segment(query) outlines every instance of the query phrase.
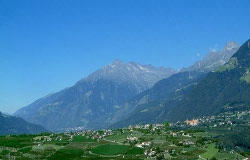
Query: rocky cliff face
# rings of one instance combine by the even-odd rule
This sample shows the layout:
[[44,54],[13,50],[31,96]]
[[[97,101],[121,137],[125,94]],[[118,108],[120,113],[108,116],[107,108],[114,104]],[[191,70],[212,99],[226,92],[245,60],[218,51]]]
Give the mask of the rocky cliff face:
[[239,49],[240,45],[239,45],[235,42],[229,42],[225,45],[224,49],[220,50],[213,50],[207,53],[205,57],[201,60],[197,62],[193,65],[186,68],[184,68],[180,71],[191,71],[198,70],[202,72],[208,72],[215,69],[216,68],[220,66],[225,64],[225,63],[229,61],[229,60],[238,49]]

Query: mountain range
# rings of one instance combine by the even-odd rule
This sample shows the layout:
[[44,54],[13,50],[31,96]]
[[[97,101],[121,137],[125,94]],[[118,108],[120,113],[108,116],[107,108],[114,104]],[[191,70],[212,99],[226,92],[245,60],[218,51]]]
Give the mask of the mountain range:
[[120,108],[123,103],[145,90],[153,86],[157,81],[170,76],[177,72],[170,68],[165,68],[163,67],[157,68],[150,65],[141,65],[133,62],[125,63],[116,59],[112,64],[107,65],[79,81],[73,86],[56,93],[48,95],[21,109],[14,114],[21,117],[30,122],[41,125],[48,129],[53,131],[76,127],[81,127],[87,129],[99,129],[106,126],[110,117]]
[[230,58],[229,62],[224,65],[217,68],[211,72],[188,92],[183,99],[167,113],[164,120],[171,121],[182,120],[200,117],[201,116],[211,115],[230,110],[249,110],[250,108],[250,69],[250,40],[246,41],[236,53]]
[[[176,72],[174,69],[161,67],[157,68],[150,65],[143,65],[132,62],[127,63],[117,60],[111,64],[107,65],[86,77],[80,80],[73,86],[53,94],[41,98],[29,105],[18,110],[14,115],[21,117],[30,122],[41,125],[49,130],[56,131],[66,130],[68,128],[81,127],[85,129],[100,129],[110,127],[123,127],[131,124],[160,122],[167,121],[176,121],[219,112],[222,104],[231,106],[231,101],[217,103],[209,109],[212,100],[218,101],[219,94],[214,93],[214,99],[211,94],[206,95],[205,93],[210,93],[209,88],[206,84],[212,83],[216,84],[219,80],[210,76],[216,74],[223,76],[228,71],[225,66],[231,67],[236,65],[234,53],[243,52],[239,45],[234,42],[229,42],[222,50],[216,51],[210,51],[204,58],[193,65],[182,69]],[[248,79],[248,72],[244,71],[245,79]],[[242,76],[240,82],[245,83]],[[197,112],[192,111],[193,106]],[[199,95],[204,95],[203,100]],[[249,86],[246,82],[244,87]],[[229,84],[225,83],[227,89]],[[237,64],[241,61],[237,59]],[[204,94],[199,93],[204,91]],[[230,72],[235,70],[233,68]]]
[[[127,103],[125,105],[122,109],[116,112],[113,119],[112,123],[115,123],[111,126],[116,127],[121,127],[125,125],[131,124],[144,123],[153,123],[165,120],[166,115],[172,106],[176,105],[187,93],[191,89],[201,80],[206,77],[208,73],[229,61],[229,60],[240,47],[237,43],[233,42],[228,42],[222,50],[208,52],[204,58],[193,65],[182,69],[180,72],[173,75],[168,78],[163,79],[158,82],[150,89],[139,94]],[[135,119],[132,117],[138,117]]]
[[183,68],[181,71],[196,71],[198,70],[204,72],[209,72],[222,65],[229,61],[229,60],[235,52],[239,49],[240,45],[235,42],[230,41],[230,42],[227,43],[222,50],[213,49],[207,53],[203,59],[188,67]]
[[[122,120],[119,120],[112,125],[113,128],[142,123],[150,123],[163,122],[167,121],[170,122],[183,121],[187,119],[191,119],[211,115],[230,110],[249,110],[250,100],[249,96],[250,94],[250,73],[249,75],[250,67],[250,41],[245,42],[230,59],[227,63],[214,69],[210,72],[198,72],[200,71],[184,72],[178,73],[170,77],[160,81],[146,94],[141,93],[131,102],[139,102],[141,97],[153,97],[142,104],[134,105],[133,110],[128,113]],[[178,86],[178,81],[181,85],[177,88],[173,88],[173,90],[167,93],[171,87]],[[169,83],[175,81],[170,79],[176,79],[176,84]],[[192,77],[191,79],[187,77]]]

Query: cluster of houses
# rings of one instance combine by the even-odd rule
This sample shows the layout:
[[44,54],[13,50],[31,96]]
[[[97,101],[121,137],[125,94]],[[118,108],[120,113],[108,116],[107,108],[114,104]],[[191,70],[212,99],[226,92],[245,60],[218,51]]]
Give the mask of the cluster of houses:
[[138,137],[127,137],[127,142],[133,142],[138,140]]
[[154,157],[156,155],[156,151],[155,151],[151,148],[150,150],[146,150],[144,151],[144,155],[147,157]]
[[148,147],[146,146],[151,146],[153,144],[150,142],[140,142],[142,143],[138,143],[134,146],[141,148]]
[[[180,143],[183,145],[195,145],[195,142],[191,140],[193,135],[182,130],[177,131],[171,130],[166,131],[166,124],[146,124],[144,125],[129,126],[128,128],[124,128],[119,131],[113,130],[106,130],[106,129],[98,131],[92,130],[85,130],[74,132],[65,132],[63,135],[70,138],[68,140],[72,141],[74,136],[86,136],[84,137],[98,140],[105,139],[106,136],[110,136],[116,134],[121,134],[125,130],[130,131],[130,135],[126,137],[126,141],[123,142],[132,144],[136,147],[145,149],[144,153],[146,157],[157,157],[156,150],[152,147],[154,146],[151,141],[144,141],[140,139],[136,136],[132,134],[135,130],[141,129],[141,130],[145,129],[152,133],[158,133],[154,131],[159,131],[170,136],[177,137],[183,137],[182,140],[176,143],[170,144],[176,147]],[[214,116],[208,116],[196,119],[189,120],[183,121],[185,122],[170,123],[169,126],[181,126],[185,127],[190,126],[196,126],[200,125],[209,124],[209,126],[216,127],[228,125],[233,125],[233,119],[240,119],[250,115],[250,111],[239,111],[237,112],[229,112],[222,114]],[[41,142],[48,142],[53,140],[62,141],[63,137],[62,135],[56,135],[56,137],[52,134],[48,136],[36,137],[36,140],[39,140]],[[168,151],[163,152],[165,157],[171,158],[172,153]],[[40,145],[41,143],[37,144]]]
[[74,136],[85,136],[88,140],[89,138],[98,140],[102,139],[106,136],[111,135],[113,135],[113,131],[112,130],[108,130],[104,129],[100,131],[92,130],[86,130],[75,132],[65,132],[64,135],[69,136],[71,140],[72,140]]
[[213,116],[209,116],[203,117],[199,119],[200,123],[200,124],[204,125],[208,125],[210,127],[223,127],[233,125],[237,123],[241,123],[239,124],[246,123],[250,123],[249,121],[241,121],[245,118],[250,116],[250,111],[246,111],[248,110],[244,111],[230,111]]
[[181,131],[177,131],[179,132],[175,131],[177,132],[170,131],[169,135],[173,136],[174,137],[179,136],[188,137],[192,137],[189,133],[185,133],[182,129]]
[[43,144],[41,143],[50,142],[53,140],[52,138],[54,134],[52,134],[48,136],[40,136],[33,138],[35,141],[35,142],[39,143],[36,145],[40,146]]
[[[205,116],[200,118],[189,120],[187,120],[183,122],[177,121],[179,122],[173,123],[168,124],[171,126],[185,127],[188,126],[208,125],[210,127],[217,127],[229,125],[233,125],[238,120],[244,119],[245,117],[250,116],[250,111],[246,110],[244,111],[230,111],[223,113],[222,113],[218,115],[209,116]],[[250,122],[238,121],[238,122],[242,123],[246,123],[250,124]]]
[[135,125],[134,127],[130,125],[128,128],[130,131],[133,131],[133,129],[150,129],[151,126],[152,128],[151,127],[152,131],[155,131],[157,129],[161,129],[166,125],[164,124],[146,124],[144,125]]
[[176,154],[176,150],[172,149],[168,150],[167,148],[165,151],[161,152],[157,152],[155,148],[150,148],[152,149],[146,150],[145,149],[144,154],[146,157],[152,159],[150,158],[157,159],[171,159],[175,157],[171,156]]
[[195,119],[191,120],[186,120],[185,123],[191,126],[197,126],[199,122],[199,120],[198,119]]

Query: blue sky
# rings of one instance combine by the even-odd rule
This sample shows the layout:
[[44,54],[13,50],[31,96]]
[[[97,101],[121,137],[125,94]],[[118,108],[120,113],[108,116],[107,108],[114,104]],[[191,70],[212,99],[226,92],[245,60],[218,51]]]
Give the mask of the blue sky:
[[[75,82],[101,67],[117,59],[127,62],[134,61],[143,64],[151,64],[155,66],[164,66],[178,69],[192,64],[204,56],[207,51],[213,48],[221,49],[229,41],[235,41],[241,44],[250,38],[250,0],[244,0],[181,0],[103,0],[0,0],[0,111],[13,113],[17,109],[27,105],[39,98],[67,87],[72,86]],[[201,57],[197,57],[197,53],[201,53]]]

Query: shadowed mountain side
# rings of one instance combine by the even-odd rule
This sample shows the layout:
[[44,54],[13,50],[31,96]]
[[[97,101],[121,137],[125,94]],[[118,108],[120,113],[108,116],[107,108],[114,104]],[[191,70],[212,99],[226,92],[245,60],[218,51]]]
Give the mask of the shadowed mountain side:
[[47,130],[42,127],[38,125],[32,124],[27,122],[21,118],[16,117],[8,115],[6,115],[0,112],[0,135],[19,134],[38,134],[44,132],[48,132],[48,130]]
[[[153,100],[137,106],[124,119],[112,125],[114,128],[140,123],[151,123],[167,121],[176,121],[196,118],[202,116],[215,114],[230,109],[249,109],[250,101],[250,84],[249,86],[250,80],[249,76],[250,68],[250,64],[249,41],[247,41],[234,55],[229,62],[224,65],[217,68],[213,71],[204,76],[204,75],[183,87],[171,93],[159,100]],[[165,80],[163,80],[154,85],[156,86]],[[172,75],[169,79],[177,75]],[[164,92],[160,90],[159,94]]]

